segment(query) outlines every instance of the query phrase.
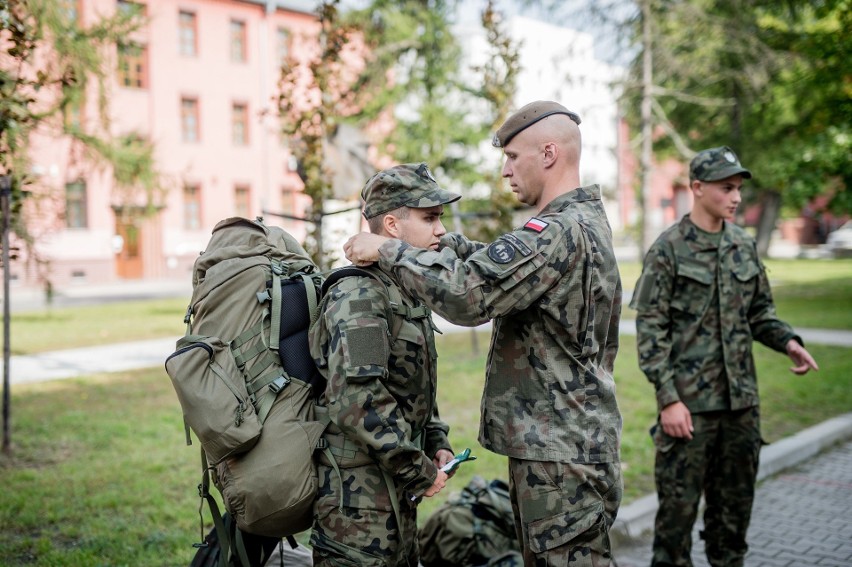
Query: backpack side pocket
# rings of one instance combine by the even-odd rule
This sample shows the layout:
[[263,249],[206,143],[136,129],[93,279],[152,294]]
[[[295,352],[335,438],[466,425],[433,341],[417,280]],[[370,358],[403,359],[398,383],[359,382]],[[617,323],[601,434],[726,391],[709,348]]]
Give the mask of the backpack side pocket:
[[193,430],[201,443],[211,464],[217,463],[229,456],[248,451],[257,443],[262,427],[246,388],[244,377],[236,365],[229,346],[217,337],[188,335],[177,341],[177,350],[166,359],[165,368],[171,379],[182,408],[186,424]]

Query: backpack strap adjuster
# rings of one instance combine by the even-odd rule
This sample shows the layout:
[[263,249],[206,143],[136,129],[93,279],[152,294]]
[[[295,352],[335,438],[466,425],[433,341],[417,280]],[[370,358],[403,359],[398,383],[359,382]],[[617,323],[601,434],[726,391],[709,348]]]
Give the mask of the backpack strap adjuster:
[[290,383],[290,379],[282,375],[270,383],[269,383],[268,387],[271,392],[275,394],[279,393],[285,387]]

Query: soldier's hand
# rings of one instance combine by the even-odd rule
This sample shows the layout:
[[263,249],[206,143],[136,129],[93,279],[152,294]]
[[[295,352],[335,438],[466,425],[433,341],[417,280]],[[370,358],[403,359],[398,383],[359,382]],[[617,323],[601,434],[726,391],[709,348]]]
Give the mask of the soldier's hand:
[[[440,469],[454,458],[454,454],[450,451],[445,449],[441,449],[436,452],[433,462],[439,470]],[[454,471],[447,476],[451,478],[455,471]]]
[[366,266],[376,262],[379,258],[379,248],[389,238],[371,233],[362,232],[352,237],[344,244],[343,248],[346,258],[353,264],[357,266]]
[[818,365],[806,349],[795,340],[791,339],[786,346],[786,350],[789,357],[796,366],[790,368],[791,372],[798,375],[803,375],[812,369],[818,372]]
[[692,439],[693,425],[690,412],[686,405],[682,402],[678,401],[667,406],[660,412],[660,422],[665,433],[671,437],[680,438]]
[[423,495],[423,497],[429,497],[433,496],[442,490],[445,486],[446,482],[448,478],[448,475],[442,471],[438,470],[436,479],[433,484]]

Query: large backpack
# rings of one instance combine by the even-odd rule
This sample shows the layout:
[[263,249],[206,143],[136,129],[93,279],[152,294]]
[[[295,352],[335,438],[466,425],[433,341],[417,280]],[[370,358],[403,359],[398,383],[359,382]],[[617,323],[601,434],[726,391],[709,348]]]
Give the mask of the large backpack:
[[[242,532],[275,538],[290,536],[310,528],[317,484],[313,453],[319,445],[328,419],[315,402],[326,385],[310,356],[306,332],[316,312],[322,276],[303,248],[285,230],[235,216],[216,224],[207,248],[194,262],[192,297],[185,316],[187,331],[165,363],[183,411],[189,445],[191,428],[201,443],[203,473],[199,493],[209,504],[224,557],[230,545],[240,551],[243,564],[248,565],[241,543]],[[237,529],[228,529],[209,490],[210,472],[224,504]]]
[[418,531],[421,564],[425,567],[497,566],[522,565],[509,493],[506,483],[498,479],[487,482],[481,477],[475,475],[460,493],[452,495],[448,501],[435,510]]

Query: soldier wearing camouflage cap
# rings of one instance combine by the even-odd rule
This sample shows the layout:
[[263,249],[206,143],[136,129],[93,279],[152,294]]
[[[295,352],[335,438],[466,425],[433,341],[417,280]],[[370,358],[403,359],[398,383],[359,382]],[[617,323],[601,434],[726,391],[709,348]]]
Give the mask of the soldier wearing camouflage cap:
[[[436,355],[431,314],[427,308],[400,288],[393,274],[373,266],[367,270],[347,268],[329,275],[317,322],[310,328],[310,351],[328,384],[321,403],[328,408],[330,424],[324,437],[335,462],[323,451],[318,460],[319,494],[315,504],[312,537],[314,565],[359,565],[418,566],[416,507],[420,497],[430,497],[442,489],[448,475],[438,469],[454,457],[447,436],[449,427],[439,420],[436,402]],[[420,247],[436,249],[445,230],[441,221],[443,206],[461,197],[440,187],[425,164],[406,164],[387,169],[370,178],[363,191],[364,213],[373,231]]]
[[656,451],[655,472],[659,503],[656,519],[652,566],[691,566],[691,535],[702,493],[707,501],[702,536],[710,566],[742,566],[748,546],[745,539],[752,507],[761,444],[758,389],[751,347],[753,339],[792,358],[796,375],[818,367],[790,326],[777,317],[765,271],[752,238],[732,222],[741,200],[742,180],[752,178],[729,146],[701,150],[691,161],[689,171],[693,202],[692,212],[662,234],[648,251],[630,305],[637,310],[637,344],[640,367],[655,387],[659,416],[653,435]]
[[441,250],[419,249],[399,240],[360,233],[343,247],[352,262],[364,264],[375,261],[436,312],[455,323],[472,326],[493,319],[494,326],[481,409],[480,441],[485,448],[509,457],[509,479],[517,533],[527,566],[607,566],[612,559],[608,534],[621,501],[622,485],[619,452],[621,424],[612,371],[617,350],[621,300],[621,283],[599,185],[580,184],[581,135],[578,115],[555,101],[536,101],[519,109],[497,130],[493,144],[503,149],[505,162],[502,173],[520,201],[536,211],[523,225],[489,243],[474,242],[457,233],[444,236]]

